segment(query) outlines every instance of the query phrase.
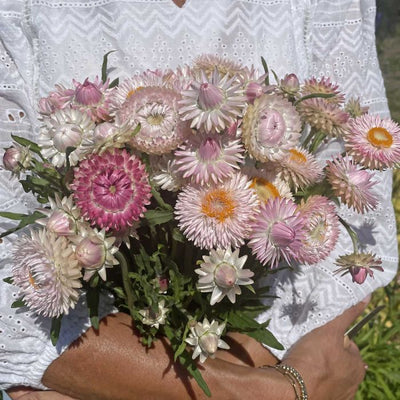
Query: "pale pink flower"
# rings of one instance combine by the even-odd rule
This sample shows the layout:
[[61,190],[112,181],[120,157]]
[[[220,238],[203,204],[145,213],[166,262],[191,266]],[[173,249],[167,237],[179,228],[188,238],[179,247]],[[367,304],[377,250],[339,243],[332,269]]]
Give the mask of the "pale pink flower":
[[20,293],[28,307],[39,314],[48,317],[58,317],[63,314],[68,314],[78,301],[79,293],[78,289],[82,286],[80,281],[81,275],[80,267],[70,243],[66,238],[45,230],[31,231],[31,237],[24,236],[16,241],[13,251],[13,266],[12,271],[14,284],[19,287]]
[[257,213],[258,201],[256,195],[250,187],[250,183],[245,176],[237,173],[225,181],[216,185],[211,185],[204,188],[192,185],[187,186],[179,193],[175,207],[175,214],[180,228],[189,240],[194,242],[195,246],[208,249],[217,248],[241,247],[250,232],[250,223]]
[[378,200],[372,189],[376,182],[372,179],[373,175],[369,172],[360,168],[357,164],[348,157],[339,156],[331,161],[327,161],[326,173],[329,183],[331,184],[334,195],[340,198],[342,202],[348,206],[353,208],[360,213],[375,209],[378,203]]
[[55,85],[56,91],[50,92],[48,97],[42,98],[39,101],[39,112],[43,115],[49,115],[70,105],[74,95],[74,89],[66,88],[62,85],[58,84],[59,85]]
[[341,277],[342,276],[347,274],[351,274],[353,282],[360,284],[364,283],[368,275],[372,278],[374,274],[373,270],[383,271],[385,270],[381,267],[382,261],[373,254],[371,253],[352,253],[338,257],[335,263],[339,267],[334,273],[342,273]]
[[250,279],[254,274],[251,270],[243,268],[248,256],[239,257],[239,249],[236,249],[234,252],[229,248],[225,250],[219,249],[211,249],[208,256],[203,256],[203,261],[195,271],[199,276],[197,287],[199,291],[205,293],[212,292],[210,302],[211,305],[220,302],[226,295],[232,304],[236,302],[236,295],[241,295],[241,290],[240,285],[250,285],[254,281]]
[[222,79],[216,69],[209,79],[203,71],[198,81],[193,81],[189,90],[182,91],[182,99],[180,102],[180,114],[184,120],[189,120],[192,128],[198,129],[202,128],[207,131],[215,130],[220,131],[231,125],[237,118],[241,116],[246,103],[246,99],[239,83],[235,82],[235,77],[230,78],[226,74]]
[[317,162],[316,157],[305,149],[299,146],[290,149],[282,159],[277,164],[277,170],[282,180],[286,181],[293,189],[303,188],[316,183],[322,179],[323,175],[323,167]]
[[339,86],[331,82],[329,78],[322,77],[322,78],[318,80],[314,77],[310,79],[308,79],[304,82],[302,86],[301,91],[302,96],[305,96],[313,94],[328,94],[334,96],[324,99],[327,101],[339,105],[343,104],[345,99],[344,95],[338,90]]
[[71,186],[76,204],[81,211],[83,217],[88,220],[91,224],[107,230],[118,230],[126,228],[142,217],[151,196],[151,191],[145,167],[138,158],[124,150],[109,151],[100,156],[95,154],[91,155],[80,163],[79,167],[75,168],[74,180]]
[[248,244],[256,258],[264,265],[270,264],[271,268],[277,267],[281,257],[288,263],[298,259],[300,247],[304,238],[304,219],[301,215],[295,203],[291,200],[278,197],[261,205],[259,214],[257,218],[252,224],[251,229],[250,240]]
[[400,163],[400,126],[395,122],[388,118],[382,118],[377,115],[370,115],[366,114],[357,118],[350,120],[348,133],[344,136],[345,143],[345,147],[349,155],[357,162],[370,169],[377,169],[381,170],[394,167]]
[[216,69],[221,76],[226,76],[226,75],[230,78],[243,74],[245,68],[240,64],[232,60],[222,57],[218,55],[208,54],[202,54],[194,60],[192,68],[195,74],[204,71],[210,78]]
[[243,155],[244,149],[239,139],[232,139],[227,135],[215,133],[201,133],[196,135],[192,135],[179,149],[175,151],[176,163],[179,172],[182,173],[183,178],[190,178],[196,183],[202,184],[211,182],[216,183],[221,181],[240,168],[239,166],[243,161]]
[[327,99],[319,98],[311,98],[300,102],[297,107],[303,121],[318,131],[322,131],[331,137],[342,137],[347,128],[346,124],[349,118],[349,114],[340,108],[337,104],[327,101]]
[[127,125],[133,130],[140,126],[139,132],[131,138],[130,144],[139,150],[151,154],[162,154],[167,153],[177,148],[186,138],[191,132],[188,122],[183,121],[180,117],[178,103],[181,98],[180,94],[170,89],[159,87],[144,87],[131,96],[124,104],[117,114],[117,120],[119,125]]
[[302,241],[302,245],[299,250],[299,258],[302,263],[310,264],[314,264],[325,259],[329,255],[336,245],[339,235],[339,219],[336,211],[336,207],[334,203],[326,197],[318,195],[308,197],[306,202],[301,204],[299,209],[305,221],[304,230],[304,236]]
[[175,192],[182,188],[187,182],[182,176],[182,175],[178,170],[176,159],[172,153],[168,153],[160,156],[155,155],[151,155],[149,158],[151,169],[151,173],[150,178],[152,182],[155,186],[167,191]]
[[249,105],[245,114],[243,121],[243,126],[242,139],[250,155],[257,160],[264,162],[271,160],[273,161],[282,158],[286,151],[299,144],[301,128],[301,123],[300,118],[296,110],[288,100],[275,94],[264,95],[255,100],[253,105]]

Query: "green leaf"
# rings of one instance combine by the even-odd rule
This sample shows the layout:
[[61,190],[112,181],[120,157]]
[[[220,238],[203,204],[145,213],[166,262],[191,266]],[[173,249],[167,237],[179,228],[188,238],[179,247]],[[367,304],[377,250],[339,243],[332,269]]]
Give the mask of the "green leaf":
[[184,331],[181,344],[180,344],[174,354],[174,360],[175,362],[178,358],[178,357],[182,355],[185,350],[187,346],[185,340],[189,331],[189,324],[186,324],[185,331]]
[[114,79],[111,83],[110,82],[109,88],[111,88],[115,87],[119,85],[119,78]]
[[61,328],[61,324],[63,316],[61,315],[62,316],[52,318],[52,322],[50,332],[50,336],[52,344],[55,346],[57,343],[59,336]]
[[103,83],[105,83],[107,79],[108,58],[109,55],[116,51],[117,50],[113,50],[111,51],[110,51],[104,55],[103,60],[102,67],[101,72],[102,70],[101,78]]
[[264,57],[261,57],[262,66],[263,66],[266,76],[265,81],[265,85],[268,86],[269,86],[269,70],[266,60],[265,61]]
[[95,330],[99,329],[99,318],[98,314],[99,298],[99,290],[96,288],[89,288],[86,295],[87,302],[89,313],[90,320],[92,325]]
[[11,135],[12,139],[17,143],[25,147],[29,147],[30,150],[35,153],[41,156],[41,150],[39,146],[35,143],[25,138],[13,135]]
[[173,211],[171,210],[162,210],[159,209],[155,210],[149,210],[145,212],[145,217],[150,225],[158,225],[166,223],[172,220],[173,218]]
[[11,306],[11,308],[18,308],[26,306],[26,304],[24,300],[23,299],[19,299],[19,300],[14,301]]
[[283,346],[275,337],[270,331],[264,328],[263,330],[254,331],[242,332],[244,333],[251,337],[255,339],[259,342],[270,347],[280,350],[284,350]]
[[[17,226],[6,231],[0,234],[0,238],[4,237],[21,229],[28,225],[33,224],[37,219],[42,218],[45,216],[41,213],[37,211],[36,211],[32,214],[23,215],[18,226]],[[0,216],[3,216],[4,213],[0,213]]]
[[331,93],[313,93],[302,97],[293,103],[296,105],[305,100],[315,98],[331,98],[335,96],[335,94]]
[[4,282],[9,284],[13,284],[13,279],[12,277],[8,277],[3,279]]
[[0,212],[0,215],[1,217],[13,220],[21,220],[28,215],[25,214],[9,212]]

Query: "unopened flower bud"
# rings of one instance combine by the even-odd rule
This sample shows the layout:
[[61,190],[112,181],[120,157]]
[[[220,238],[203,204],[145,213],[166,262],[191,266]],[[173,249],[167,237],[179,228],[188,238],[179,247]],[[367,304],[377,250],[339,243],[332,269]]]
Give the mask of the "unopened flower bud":
[[201,347],[202,351],[206,353],[208,356],[213,357],[218,349],[219,337],[218,335],[214,333],[209,332],[199,337],[199,346]]
[[87,78],[83,84],[78,84],[75,91],[75,101],[83,105],[94,105],[98,104],[101,100],[103,95],[97,86],[91,82]]
[[219,287],[226,288],[230,288],[234,286],[237,280],[237,272],[234,266],[231,265],[227,263],[221,263],[216,269],[214,274],[214,278],[215,282]]
[[47,222],[46,227],[48,230],[53,232],[61,236],[69,236],[75,234],[76,222],[71,216],[64,212],[60,210],[55,210]]
[[53,142],[56,149],[61,153],[65,153],[68,147],[72,147],[74,148],[78,147],[81,142],[82,138],[81,132],[80,132],[79,128],[72,125],[63,125],[58,128],[53,138]]
[[222,90],[216,86],[210,83],[202,83],[200,86],[198,101],[200,108],[204,110],[212,109],[219,105],[223,99]]
[[11,147],[6,150],[3,157],[3,165],[5,169],[16,173],[26,168],[30,165],[31,157],[32,159],[30,152],[28,148],[21,147]]
[[296,75],[292,73],[290,74],[286,74],[284,78],[284,79],[281,80],[281,85],[282,90],[288,93],[293,95],[297,93],[298,92],[300,88],[300,84],[298,79]]
[[251,104],[253,104],[254,100],[259,97],[263,94],[263,89],[262,85],[256,82],[250,82],[247,86],[245,93],[247,98],[247,101]]
[[76,247],[76,256],[79,261],[85,268],[89,268],[93,269],[100,268],[104,264],[106,256],[105,248],[103,243],[95,237],[87,237],[82,240]]
[[93,137],[96,144],[101,143],[102,143],[108,138],[113,136],[115,131],[115,129],[114,125],[108,122],[104,122],[102,123],[97,125],[94,131],[94,133]]
[[373,274],[371,270],[369,272],[367,268],[359,267],[352,267],[348,269],[352,277],[352,281],[357,283],[360,284],[364,283],[364,282],[369,274],[370,275],[372,276]]

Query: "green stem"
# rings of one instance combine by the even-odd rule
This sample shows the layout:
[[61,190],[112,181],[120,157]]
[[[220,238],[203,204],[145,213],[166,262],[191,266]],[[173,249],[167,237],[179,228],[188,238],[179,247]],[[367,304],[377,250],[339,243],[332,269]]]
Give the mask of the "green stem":
[[354,252],[356,255],[358,252],[358,236],[355,231],[351,228],[349,224],[339,216],[339,220],[340,222],[344,227],[347,231],[352,241]]
[[315,153],[315,152],[318,148],[318,147],[326,137],[326,133],[321,131],[319,131],[315,136],[311,144],[309,149],[311,153]]
[[154,198],[157,202],[160,207],[167,210],[171,210],[173,209],[171,205],[167,204],[163,199],[159,192],[155,189],[152,186],[151,192]]
[[129,270],[126,258],[125,257],[122,253],[118,251],[115,255],[120,265],[122,274],[122,280],[124,288],[127,298],[127,305],[131,316],[134,317],[134,295],[132,291],[131,283],[129,277]]

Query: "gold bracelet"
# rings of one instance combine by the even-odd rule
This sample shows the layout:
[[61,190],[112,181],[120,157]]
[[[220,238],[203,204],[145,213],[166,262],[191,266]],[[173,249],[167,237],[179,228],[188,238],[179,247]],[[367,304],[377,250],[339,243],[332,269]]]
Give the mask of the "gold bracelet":
[[272,368],[276,370],[288,378],[295,392],[296,400],[308,400],[308,396],[306,388],[305,383],[301,375],[296,369],[291,366],[282,363],[273,366],[265,365],[260,368]]

